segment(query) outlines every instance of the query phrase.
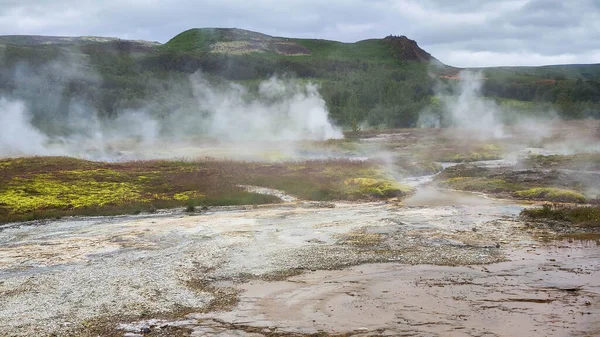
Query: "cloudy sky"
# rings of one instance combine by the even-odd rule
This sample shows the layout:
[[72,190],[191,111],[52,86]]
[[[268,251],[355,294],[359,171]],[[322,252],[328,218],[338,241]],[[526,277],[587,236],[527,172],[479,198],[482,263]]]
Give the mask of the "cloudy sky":
[[363,39],[383,37],[389,35],[405,35],[417,41],[419,45],[446,64],[457,66],[530,65],[577,63],[600,63],[600,0],[413,0],[202,0],[0,0],[0,35],[18,34],[63,35],[71,36],[94,35],[165,42],[181,31],[196,27],[236,27],[278,36],[320,38],[352,42]]

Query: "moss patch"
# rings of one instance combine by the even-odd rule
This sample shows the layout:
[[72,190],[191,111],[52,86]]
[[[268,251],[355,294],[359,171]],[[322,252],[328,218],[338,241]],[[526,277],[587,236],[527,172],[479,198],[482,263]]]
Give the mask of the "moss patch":
[[0,194],[0,207],[10,209],[12,213],[24,213],[38,209],[57,208],[61,209],[68,208],[79,208],[93,206],[100,206],[131,201],[143,201],[140,187],[134,183],[128,182],[99,181],[92,179],[83,179],[75,181],[63,181],[46,174],[39,174],[31,177],[23,178],[16,177],[9,181]]
[[557,202],[578,203],[585,203],[587,200],[585,196],[575,191],[571,190],[557,188],[543,187],[539,187],[526,190],[518,191],[514,194],[519,197],[525,199],[540,200],[544,200]]
[[520,199],[572,203],[584,203],[590,201],[584,194],[594,183],[593,178],[584,174],[574,173],[564,173],[552,170],[516,170],[512,167],[490,168],[479,167],[465,164],[461,164],[447,169],[436,177],[435,181],[442,187],[468,191],[473,191],[494,194],[503,197],[508,197]]
[[442,143],[440,144],[436,144],[436,146],[432,146],[426,150],[426,158],[440,162],[452,162],[456,163],[495,160],[501,159],[503,155],[503,150],[498,144],[464,144],[452,142],[448,143]]
[[440,186],[453,189],[489,193],[496,193],[513,192],[519,189],[518,185],[510,183],[502,179],[492,178],[493,179],[482,177],[454,177],[440,182]]
[[344,182],[347,187],[350,194],[360,198],[364,197],[385,198],[400,197],[409,195],[413,193],[414,189],[408,186],[401,185],[390,180],[370,178],[353,178],[347,179]]
[[220,160],[188,161],[148,161],[117,163],[102,163],[62,157],[35,157],[0,160],[0,218],[0,222],[29,220],[72,215],[106,215],[134,213],[172,207],[192,207],[204,205],[226,205],[259,204],[281,202],[278,197],[248,192],[238,185],[250,185],[274,188],[307,200],[352,200],[408,196],[412,190],[395,182],[377,163],[347,160],[331,160],[296,162],[282,162],[274,164]]

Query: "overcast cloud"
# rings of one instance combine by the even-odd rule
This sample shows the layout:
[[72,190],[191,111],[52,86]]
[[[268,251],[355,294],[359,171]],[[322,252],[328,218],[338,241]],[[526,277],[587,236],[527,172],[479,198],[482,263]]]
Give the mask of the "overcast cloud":
[[183,0],[0,0],[0,35],[25,34],[73,36],[94,35],[165,42],[180,32],[194,27],[234,27],[252,30],[276,36],[319,38],[350,42],[370,38],[380,38],[391,34],[404,35],[417,41],[420,46],[446,64],[463,67],[506,65],[532,65],[578,63],[600,63],[600,0],[464,0],[459,2],[447,0],[285,0],[207,0],[201,1]]

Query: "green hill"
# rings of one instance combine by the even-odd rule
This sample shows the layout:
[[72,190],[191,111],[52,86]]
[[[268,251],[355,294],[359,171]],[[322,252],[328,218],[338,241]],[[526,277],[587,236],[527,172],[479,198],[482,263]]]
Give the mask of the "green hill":
[[179,34],[167,42],[161,49],[175,51],[201,51],[222,54],[238,55],[254,53],[292,57],[305,57],[363,61],[389,63],[401,61],[416,61],[421,62],[438,61],[418,46],[415,41],[410,40],[404,36],[399,37],[389,36],[383,39],[372,39],[349,43],[317,39],[303,39],[275,37],[255,32],[233,28],[197,28],[188,30]]

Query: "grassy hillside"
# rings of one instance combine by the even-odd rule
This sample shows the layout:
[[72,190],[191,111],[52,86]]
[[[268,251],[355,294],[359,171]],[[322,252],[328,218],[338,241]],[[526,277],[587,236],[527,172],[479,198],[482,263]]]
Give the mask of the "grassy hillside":
[[[392,36],[349,43],[323,40],[276,37],[240,29],[203,28],[184,31],[164,44],[142,41],[130,41],[111,38],[85,37],[0,36],[0,96],[24,100],[34,116],[34,123],[50,133],[66,132],[60,120],[69,116],[74,105],[83,103],[102,118],[114,118],[126,109],[144,109],[159,117],[166,115],[190,100],[193,91],[188,80],[189,75],[199,70],[218,83],[223,79],[240,83],[248,87],[251,94],[258,90],[258,80],[272,76],[290,74],[299,79],[317,83],[335,122],[349,129],[355,129],[365,123],[371,126],[394,127],[415,127],[421,111],[438,109],[433,89],[443,87],[452,89],[453,79],[441,75],[455,75],[460,69],[445,66],[407,37]],[[539,67],[509,67],[480,69],[485,73],[484,94],[523,109],[516,109],[518,114],[537,110],[535,106],[552,107],[566,118],[600,117],[600,64]]]
[[518,78],[525,79],[529,78],[539,80],[553,80],[557,81],[564,80],[575,80],[579,79],[586,80],[598,80],[600,77],[600,64],[569,64],[565,65],[553,65],[534,67],[503,67],[481,68],[471,68],[474,70],[481,70],[489,77],[503,79],[511,79]]
[[258,53],[272,56],[277,55],[284,57],[319,59],[360,60],[366,62],[391,64],[406,61],[416,61],[425,62],[434,59],[431,55],[420,49],[415,42],[405,37],[388,37],[384,39],[372,39],[349,43],[317,39],[304,39],[275,37],[255,32],[232,28],[197,28],[184,31],[176,36],[159,48],[163,50],[185,52],[198,51],[219,54],[243,54]]

